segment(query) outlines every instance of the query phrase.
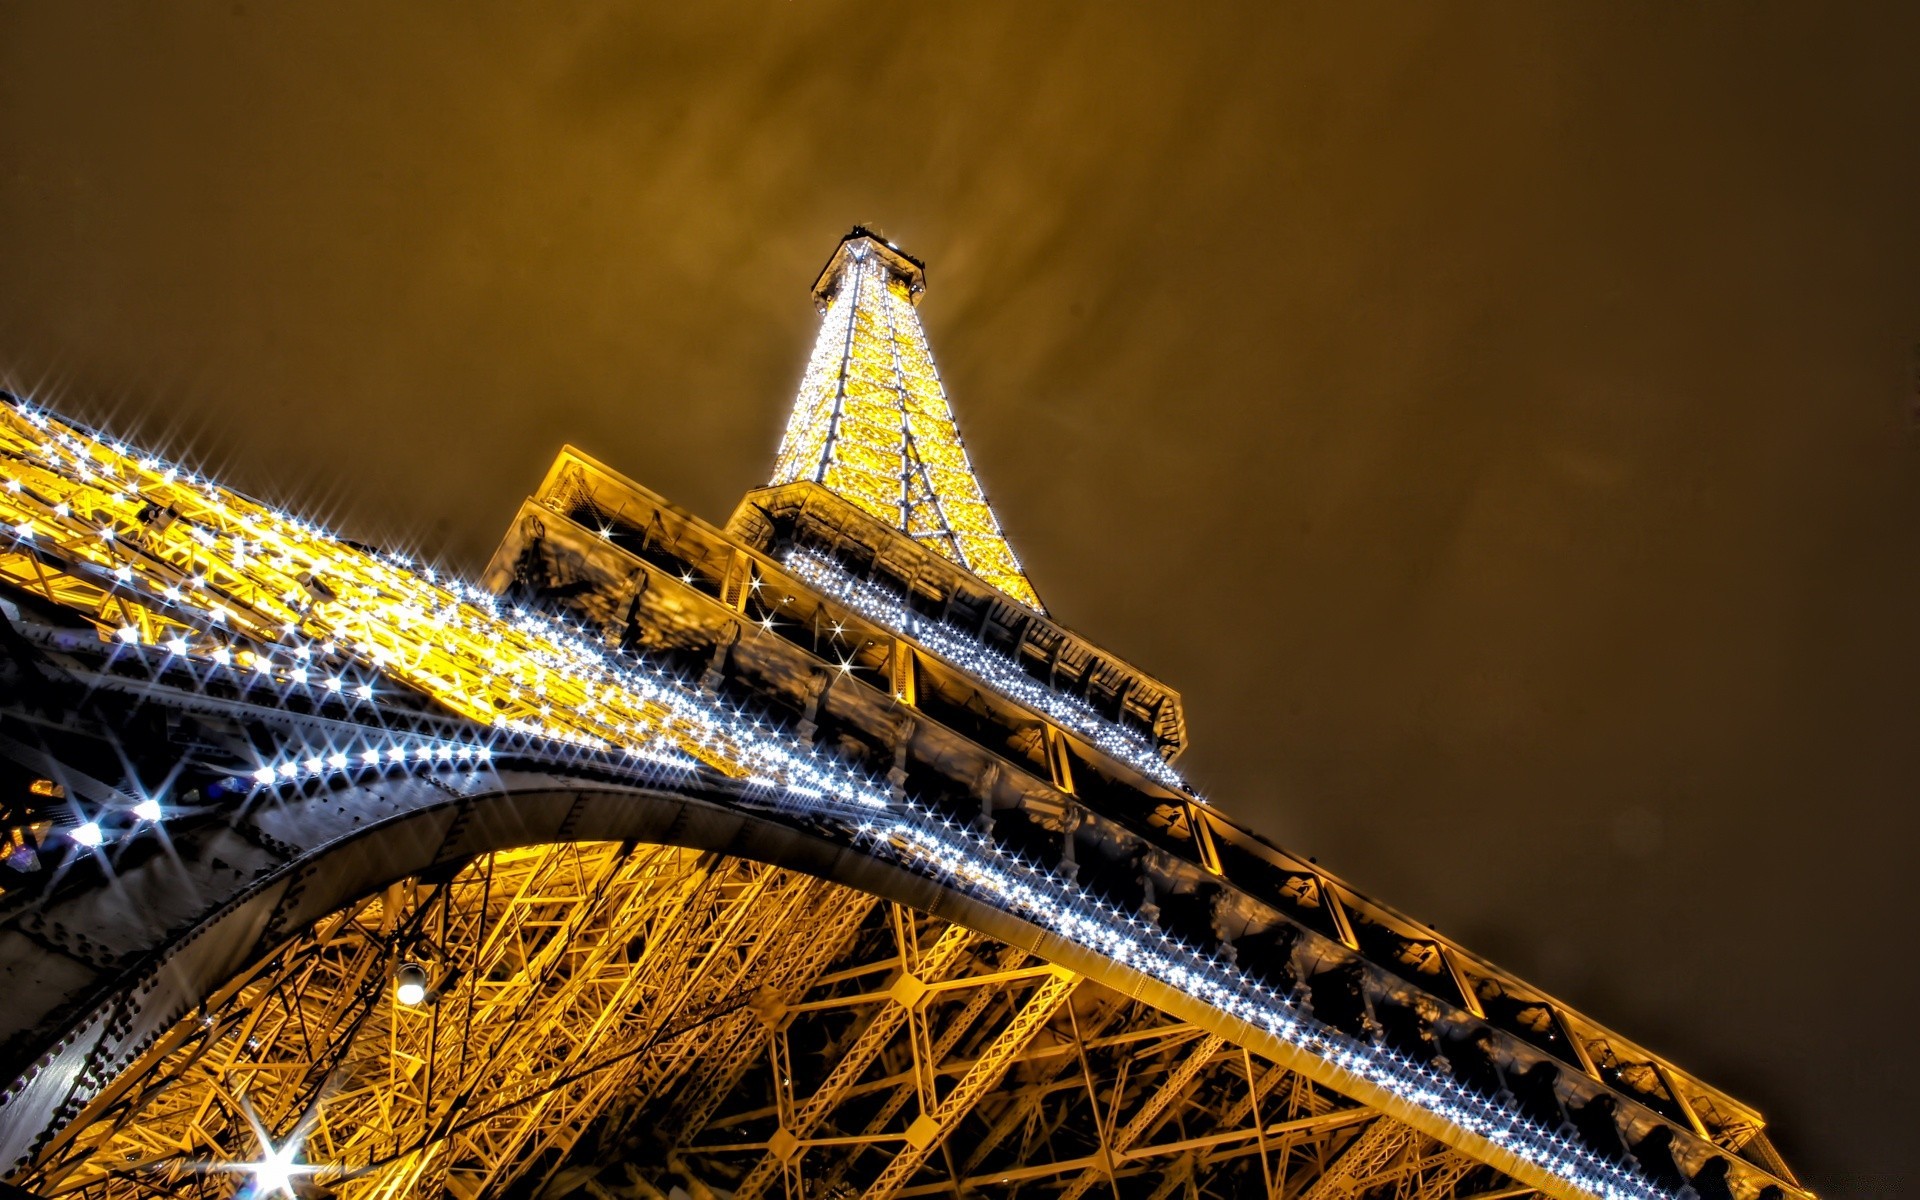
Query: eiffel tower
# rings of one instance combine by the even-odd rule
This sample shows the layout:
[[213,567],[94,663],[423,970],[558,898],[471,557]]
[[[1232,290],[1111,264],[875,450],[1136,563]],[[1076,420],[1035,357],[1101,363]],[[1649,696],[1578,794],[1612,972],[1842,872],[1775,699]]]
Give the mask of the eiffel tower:
[[1188,737],[1177,692],[1055,620],[1031,586],[973,472],[918,320],[924,265],[859,227],[840,243],[812,292],[824,317],[770,481],[716,526],[569,447],[525,502],[478,585],[348,540],[13,396],[0,409],[0,1155],[9,1196],[538,1200],[973,1197],[1766,1200],[1806,1197],[1753,1109],[1262,836],[1191,791],[1175,765]]

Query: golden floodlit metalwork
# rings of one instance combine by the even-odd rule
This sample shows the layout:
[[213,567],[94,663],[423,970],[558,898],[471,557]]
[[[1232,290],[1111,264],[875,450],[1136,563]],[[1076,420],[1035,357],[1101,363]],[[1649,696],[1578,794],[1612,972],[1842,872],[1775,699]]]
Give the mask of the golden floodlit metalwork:
[[1174,765],[1188,734],[1177,692],[1056,622],[1040,605],[970,469],[917,318],[925,269],[877,235],[856,228],[815,285],[823,322],[770,482],[716,527],[569,447],[520,510],[478,586],[362,546],[15,398],[0,406],[0,1169],[23,1196],[627,1200],[949,1196],[1483,1200],[1524,1196],[1765,1200],[1807,1197],[1749,1107],[1236,822],[1188,788]]
[[922,266],[879,237],[856,231],[839,248],[814,290],[824,318],[776,460],[772,483],[817,482],[957,563],[1031,609],[1042,607],[987,501],[964,448],[915,308],[925,283]]

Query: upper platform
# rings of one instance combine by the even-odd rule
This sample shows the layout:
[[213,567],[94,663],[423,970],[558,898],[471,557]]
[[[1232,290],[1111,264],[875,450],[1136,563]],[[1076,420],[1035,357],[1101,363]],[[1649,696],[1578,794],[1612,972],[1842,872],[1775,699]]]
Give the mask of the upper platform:
[[862,259],[869,259],[881,265],[903,284],[912,302],[917,304],[926,287],[924,263],[888,241],[881,234],[856,225],[839,244],[813,285],[812,294],[818,309],[824,314],[838,293],[850,267]]

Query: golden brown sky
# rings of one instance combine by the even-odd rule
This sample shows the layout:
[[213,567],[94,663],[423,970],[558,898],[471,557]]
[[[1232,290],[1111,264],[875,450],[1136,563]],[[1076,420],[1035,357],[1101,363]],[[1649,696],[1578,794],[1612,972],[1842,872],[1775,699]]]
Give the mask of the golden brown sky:
[[806,287],[848,225],[872,222],[931,266],[923,315],[981,475],[1055,614],[1184,690],[1196,745],[1186,766],[1221,805],[1766,1110],[1786,1151],[1830,1197],[1906,1194],[1917,1179],[1912,1001],[1920,694],[1920,9],[1803,4],[1153,5],[703,3],[678,5],[32,4],[0,1],[0,374],[61,408],[198,458],[233,484],[475,572],[563,439],[716,519],[766,474],[815,323]]

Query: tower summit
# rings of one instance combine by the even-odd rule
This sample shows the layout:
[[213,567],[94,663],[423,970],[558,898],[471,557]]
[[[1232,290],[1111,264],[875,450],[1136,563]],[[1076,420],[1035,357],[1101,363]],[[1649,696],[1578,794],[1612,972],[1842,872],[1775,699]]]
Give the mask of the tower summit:
[[924,265],[869,230],[856,226],[840,243],[812,289],[823,320],[780,446],[771,485],[808,481],[819,483],[962,567],[1030,609],[1045,611],[992,511],[966,453],[915,309],[925,287]]

